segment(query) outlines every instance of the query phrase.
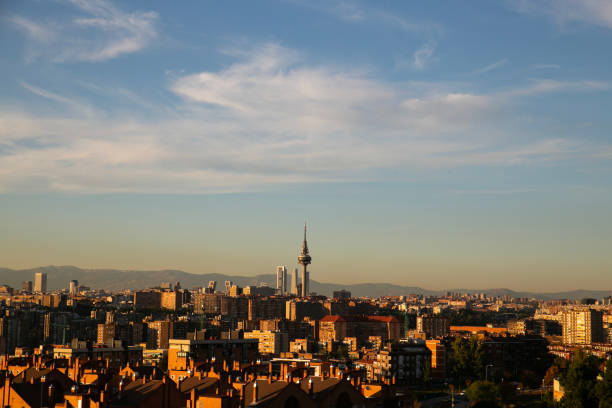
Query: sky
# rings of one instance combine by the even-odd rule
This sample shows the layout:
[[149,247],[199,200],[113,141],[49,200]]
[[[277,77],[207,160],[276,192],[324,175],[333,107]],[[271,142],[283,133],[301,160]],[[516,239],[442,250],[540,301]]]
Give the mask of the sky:
[[251,275],[274,272],[276,265],[296,266],[304,219],[308,221],[312,280],[335,283],[384,282],[435,289],[505,287],[520,290],[612,289],[612,29],[612,3],[606,0],[388,1],[285,0],[248,2],[208,1],[4,0],[0,4],[0,195],[0,267],[25,268],[48,265],[128,269],[181,269],[188,272]]

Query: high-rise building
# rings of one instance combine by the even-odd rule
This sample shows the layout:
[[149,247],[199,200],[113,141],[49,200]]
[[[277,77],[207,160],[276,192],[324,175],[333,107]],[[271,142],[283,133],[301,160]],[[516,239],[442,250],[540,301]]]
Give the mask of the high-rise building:
[[161,307],[161,292],[157,291],[149,291],[138,291],[134,292],[134,299],[133,303],[135,309],[157,309]]
[[280,295],[285,295],[287,291],[287,287],[286,283],[287,277],[287,270],[286,266],[277,266],[276,271],[276,288],[277,290]]
[[307,267],[311,262],[311,257],[309,253],[306,236],[306,222],[304,225],[304,238],[302,248],[298,258],[299,263],[303,266],[302,273],[302,284],[301,297],[308,297],[309,293],[309,272],[307,271]]
[[171,310],[177,310],[181,309],[182,305],[182,292],[177,290],[167,291],[161,292],[161,298],[160,302],[161,308]]
[[224,282],[225,286],[225,293],[228,294],[229,294],[231,287],[233,284],[233,282],[231,281],[226,281]]
[[43,272],[35,272],[35,277],[34,292],[39,293],[45,293],[47,289],[47,273]]
[[205,293],[211,293],[209,294],[215,293],[216,286],[217,282],[213,280],[209,281],[207,289]]
[[147,334],[147,348],[167,349],[169,344],[169,339],[173,338],[173,322],[169,321],[154,321],[148,323]]
[[298,269],[296,268],[294,268],[292,279],[291,288],[291,294],[299,297],[300,293],[298,290]]
[[603,319],[603,312],[597,310],[584,308],[584,309],[565,310],[562,314],[563,336],[563,343],[567,345],[587,345],[598,342],[604,342]]
[[343,289],[338,291],[333,291],[333,297],[334,299],[343,300],[350,300],[351,298],[351,292],[347,290]]
[[116,324],[113,322],[108,322],[110,323],[98,324],[97,329],[97,344],[104,344],[115,339],[116,335]]
[[439,316],[418,316],[416,320],[416,329],[418,332],[422,332],[426,333],[427,338],[432,339],[445,336],[449,333],[449,320],[447,317]]
[[233,284],[230,288],[229,292],[229,296],[234,297],[240,296],[243,292],[241,287],[236,284]]
[[26,281],[22,282],[22,289],[21,289],[23,293],[31,293],[32,291],[32,281]]
[[72,296],[74,296],[78,294],[78,281],[76,280],[71,280],[69,283],[69,294]]

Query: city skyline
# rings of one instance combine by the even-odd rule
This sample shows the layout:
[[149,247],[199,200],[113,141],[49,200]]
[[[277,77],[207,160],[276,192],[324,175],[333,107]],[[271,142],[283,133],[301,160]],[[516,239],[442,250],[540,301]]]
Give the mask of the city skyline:
[[312,229],[311,248],[317,257],[312,279],[323,282],[382,282],[433,289],[456,287],[551,291],[610,288],[612,227],[612,140],[608,106],[612,106],[612,58],[604,51],[612,39],[610,5],[597,1],[511,1],[437,5],[325,1],[267,1],[243,5],[239,14],[231,4],[195,3],[179,8],[164,2],[121,2],[102,0],[64,0],[55,2],[8,1],[0,10],[0,72],[5,79],[0,99],[0,267],[19,269],[48,265],[145,270],[178,269],[193,273],[272,274],[278,264],[296,268],[296,227],[306,217]]

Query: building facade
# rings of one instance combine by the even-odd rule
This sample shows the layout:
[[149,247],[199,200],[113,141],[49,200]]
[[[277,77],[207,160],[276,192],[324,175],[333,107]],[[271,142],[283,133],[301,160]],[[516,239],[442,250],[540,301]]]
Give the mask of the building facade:
[[277,293],[281,295],[285,295],[287,292],[287,270],[286,266],[277,266],[276,271],[276,287]]
[[565,310],[562,314],[563,338],[563,343],[567,345],[590,345],[591,343],[604,342],[603,317],[603,312],[592,309],[576,309],[572,310]]
[[43,272],[36,272],[35,275],[34,292],[39,293],[45,293],[47,290],[47,273]]

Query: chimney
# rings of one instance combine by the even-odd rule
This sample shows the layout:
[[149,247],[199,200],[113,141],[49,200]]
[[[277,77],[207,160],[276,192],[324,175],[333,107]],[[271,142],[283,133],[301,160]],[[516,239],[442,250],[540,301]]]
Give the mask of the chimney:
[[53,406],[54,404],[54,388],[53,384],[50,384],[48,388],[48,402],[50,406]]
[[10,397],[10,393],[11,387],[10,388],[11,380],[10,375],[7,375],[5,379],[5,384],[4,388],[2,406],[9,406]]
[[194,388],[192,388],[190,397],[191,405],[192,407],[196,407],[196,389]]

